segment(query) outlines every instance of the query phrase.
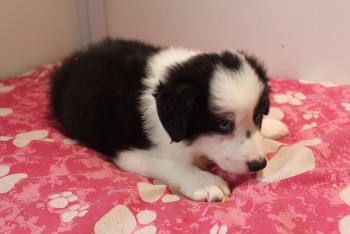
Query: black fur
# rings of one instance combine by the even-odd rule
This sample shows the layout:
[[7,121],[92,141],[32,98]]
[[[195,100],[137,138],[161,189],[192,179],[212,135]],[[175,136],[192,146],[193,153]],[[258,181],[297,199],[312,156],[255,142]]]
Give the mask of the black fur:
[[[220,54],[201,54],[196,56],[184,63],[176,65],[169,70],[166,84],[160,84],[155,94],[157,102],[158,113],[161,121],[164,127],[173,141],[178,142],[184,139],[191,143],[199,136],[213,134],[213,133],[228,134],[234,131],[235,127],[233,122],[229,131],[223,132],[219,127],[220,123],[225,120],[225,116],[218,116],[210,110],[208,100],[210,99],[209,84],[215,68],[219,65],[234,71],[240,69],[242,64],[236,55],[228,51],[225,51]],[[260,99],[259,103],[255,109],[254,117],[254,121],[257,126],[261,128],[262,118],[262,114],[267,114],[269,107],[269,100],[268,96],[270,91],[265,70],[261,63],[255,58],[251,56],[247,56],[247,60],[256,72],[265,87],[264,92]]]
[[[241,63],[235,54],[226,51],[221,54],[211,53],[213,54],[201,54],[196,56],[184,63],[172,67],[168,72],[167,83],[159,85],[157,91],[157,103],[158,113],[161,121],[166,130],[173,141],[178,142],[184,139],[191,142],[201,135],[215,133],[224,133],[218,127],[223,118],[219,117],[210,110],[208,101],[210,96],[209,89],[209,84],[215,68],[219,65],[234,70],[239,70]],[[231,131],[235,130],[233,125]]]
[[152,144],[143,132],[141,114],[137,104],[142,87],[141,80],[145,75],[145,67],[147,59],[161,49],[134,41],[114,40],[107,39],[101,43],[91,47],[87,51],[79,52],[70,57],[53,76],[51,91],[51,107],[54,114],[65,130],[67,135],[106,155],[112,155],[119,150],[134,148],[148,149]]

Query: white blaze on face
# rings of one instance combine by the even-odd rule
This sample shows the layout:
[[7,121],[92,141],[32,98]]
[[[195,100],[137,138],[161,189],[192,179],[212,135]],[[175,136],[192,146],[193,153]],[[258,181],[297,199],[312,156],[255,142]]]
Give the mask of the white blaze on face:
[[243,119],[246,120],[249,115],[253,116],[254,110],[258,102],[264,87],[252,67],[248,65],[248,63],[244,61],[241,67],[236,71],[232,71],[226,68],[219,66],[214,73],[213,78],[210,84],[210,93],[211,97],[210,104],[212,109],[219,114],[222,113],[235,113],[236,122]]
[[[223,169],[229,172],[236,173],[248,173],[247,163],[265,157],[265,154],[262,147],[262,137],[253,120],[254,111],[262,94],[264,87],[253,68],[241,57],[242,65],[236,72],[223,67],[219,66],[214,73],[210,86],[210,109],[219,115],[226,114],[232,114],[235,127],[234,133],[228,136],[218,134],[199,137],[194,143],[193,146],[219,165]],[[246,134],[249,130],[250,134]]]

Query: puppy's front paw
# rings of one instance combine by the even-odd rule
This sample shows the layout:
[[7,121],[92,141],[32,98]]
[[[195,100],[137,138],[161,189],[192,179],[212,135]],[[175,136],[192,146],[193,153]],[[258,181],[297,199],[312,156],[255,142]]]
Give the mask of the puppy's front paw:
[[226,181],[225,181],[220,177],[204,171],[198,171],[189,177],[180,188],[180,192],[187,197],[193,200],[198,201],[218,202],[227,200],[230,195],[230,190],[228,185]]
[[276,140],[280,139],[289,135],[289,130],[287,126],[282,122],[281,121],[267,118],[264,118],[262,124],[261,133],[264,138],[268,138]]

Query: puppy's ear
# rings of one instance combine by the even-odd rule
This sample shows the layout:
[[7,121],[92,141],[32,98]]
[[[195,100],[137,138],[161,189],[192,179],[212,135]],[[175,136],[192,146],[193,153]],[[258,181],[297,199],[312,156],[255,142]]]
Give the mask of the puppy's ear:
[[191,84],[180,84],[176,85],[168,86],[159,85],[158,88],[157,93],[154,95],[156,99],[157,110],[159,118],[164,128],[170,136],[171,140],[175,142],[179,142],[184,139],[190,120],[195,114],[199,108],[198,104],[199,92],[195,85]]

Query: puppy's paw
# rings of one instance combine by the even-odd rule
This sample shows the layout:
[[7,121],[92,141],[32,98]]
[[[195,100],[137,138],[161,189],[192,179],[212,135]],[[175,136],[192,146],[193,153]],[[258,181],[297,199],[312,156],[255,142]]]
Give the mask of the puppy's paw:
[[228,185],[226,181],[225,181],[220,177],[204,171],[199,171],[188,178],[183,184],[180,189],[180,192],[187,197],[191,199],[196,201],[200,201],[217,202],[226,201],[230,194],[230,190]]
[[262,124],[261,133],[264,138],[268,138],[276,140],[280,139],[289,135],[289,130],[287,126],[282,122],[281,121],[267,118],[264,118]]

